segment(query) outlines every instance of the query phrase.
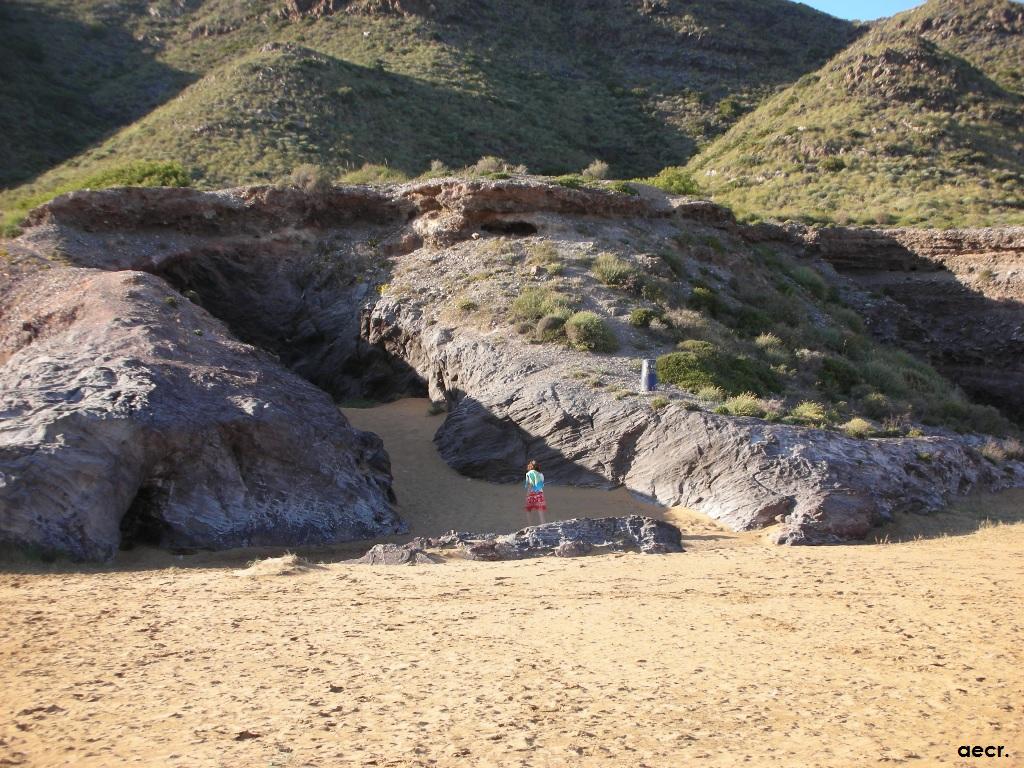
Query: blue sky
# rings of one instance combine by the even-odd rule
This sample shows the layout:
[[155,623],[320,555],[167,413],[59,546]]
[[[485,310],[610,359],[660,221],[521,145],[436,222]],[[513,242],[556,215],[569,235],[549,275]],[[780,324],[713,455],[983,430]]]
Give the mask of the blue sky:
[[851,19],[869,20],[894,14],[922,4],[924,0],[866,0],[855,2],[851,2],[847,0],[801,0],[806,4],[837,17]]

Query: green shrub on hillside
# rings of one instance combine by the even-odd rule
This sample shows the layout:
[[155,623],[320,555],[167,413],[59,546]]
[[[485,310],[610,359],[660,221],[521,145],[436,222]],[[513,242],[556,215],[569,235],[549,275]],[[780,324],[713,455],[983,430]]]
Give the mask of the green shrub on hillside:
[[841,427],[844,433],[851,437],[862,439],[867,438],[873,433],[874,429],[870,422],[860,417],[855,417],[844,423]]
[[324,175],[320,166],[312,164],[303,164],[295,168],[290,175],[290,181],[292,185],[300,189],[308,194],[320,194],[330,189],[330,182]]
[[713,317],[717,317],[724,311],[724,305],[715,292],[710,288],[698,285],[693,289],[688,302],[690,308],[700,312],[706,313]]
[[618,348],[618,342],[613,332],[599,316],[592,312],[584,311],[573,315],[565,322],[565,329],[570,345],[578,350],[596,352],[615,352]]
[[682,341],[679,351],[660,356],[657,360],[657,372],[660,380],[668,384],[673,384],[692,392],[700,392],[705,388],[716,387],[731,395],[749,392],[761,395],[780,390],[781,383],[777,375],[765,363],[749,358],[732,355],[721,350],[708,341]]
[[816,385],[824,392],[832,396],[847,395],[857,384],[861,383],[862,379],[856,368],[844,359],[835,357],[827,357],[822,361]]
[[581,172],[584,177],[591,179],[605,179],[609,174],[610,169],[609,164],[599,159],[595,159]]
[[377,184],[382,185],[403,183],[409,180],[409,176],[401,171],[386,165],[366,163],[358,169],[347,172],[340,177],[342,183],[368,185]]
[[606,285],[612,287],[623,287],[637,273],[632,264],[610,253],[601,253],[596,257],[592,270],[595,276]]
[[680,166],[670,166],[663,169],[655,176],[646,179],[638,180],[674,195],[699,196],[701,193],[698,185],[690,173]]
[[819,164],[819,167],[822,171],[830,173],[835,173],[845,169],[846,165],[845,161],[840,157],[833,156],[824,158]]
[[536,329],[536,335],[539,340],[545,342],[551,342],[564,338],[566,334],[565,329],[566,322],[569,316],[568,311],[562,313],[545,315],[537,322]]
[[550,289],[538,288],[526,288],[512,303],[511,312],[514,319],[522,320],[537,321],[547,315],[558,314],[569,309],[570,302],[566,297]]
[[735,416],[761,418],[767,416],[768,408],[764,402],[752,393],[748,392],[726,399],[716,411]]
[[788,273],[791,278],[819,299],[824,299],[828,294],[828,285],[824,280],[816,271],[809,267],[801,265],[793,268]]
[[824,406],[816,402],[810,401],[804,401],[792,408],[787,416],[786,421],[793,423],[819,427],[824,425],[828,420],[827,412]]
[[637,308],[632,311],[629,316],[629,324],[634,327],[641,328],[649,328],[652,321],[658,317],[658,314],[652,310],[647,308]]

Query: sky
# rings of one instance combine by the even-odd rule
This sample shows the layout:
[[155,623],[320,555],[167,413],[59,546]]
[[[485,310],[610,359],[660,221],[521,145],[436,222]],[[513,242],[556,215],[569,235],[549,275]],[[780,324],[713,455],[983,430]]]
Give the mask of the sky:
[[837,17],[848,19],[871,20],[882,17],[889,16],[922,4],[924,0],[862,0],[854,2],[847,0],[801,0],[806,4]]

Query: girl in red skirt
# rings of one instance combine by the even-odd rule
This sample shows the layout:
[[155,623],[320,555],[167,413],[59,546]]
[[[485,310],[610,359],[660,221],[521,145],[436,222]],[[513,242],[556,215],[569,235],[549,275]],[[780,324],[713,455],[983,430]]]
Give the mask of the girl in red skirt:
[[525,481],[525,487],[527,491],[526,506],[526,511],[528,515],[533,512],[537,512],[541,523],[545,522],[544,517],[547,509],[544,491],[544,477],[540,470],[540,465],[535,461],[529,461]]

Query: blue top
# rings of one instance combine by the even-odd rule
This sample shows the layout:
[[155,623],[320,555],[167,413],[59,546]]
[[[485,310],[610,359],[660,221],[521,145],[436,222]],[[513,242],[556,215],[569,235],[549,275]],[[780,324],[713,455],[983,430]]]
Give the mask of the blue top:
[[543,491],[544,487],[544,478],[543,474],[535,470],[531,470],[527,472],[525,480],[525,487],[531,492],[536,492]]

